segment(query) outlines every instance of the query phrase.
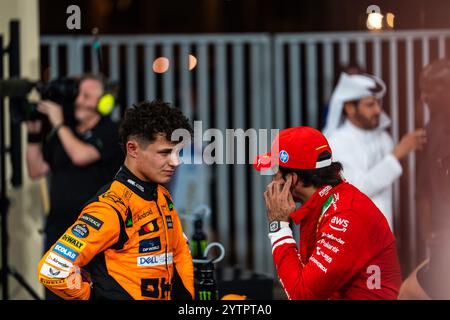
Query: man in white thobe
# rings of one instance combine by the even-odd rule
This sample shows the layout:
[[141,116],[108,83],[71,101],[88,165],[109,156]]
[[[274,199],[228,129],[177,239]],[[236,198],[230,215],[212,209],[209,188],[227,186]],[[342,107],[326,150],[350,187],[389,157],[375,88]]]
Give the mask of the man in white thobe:
[[390,120],[381,107],[381,101],[386,91],[386,86],[382,80],[374,76],[366,74],[349,75],[343,72],[331,97],[329,113],[324,131],[333,151],[333,159],[343,164],[343,173],[345,178],[372,199],[385,216],[393,231],[392,185],[402,174],[401,160],[412,151],[421,149],[426,140],[425,132],[422,128],[404,135],[398,144],[394,146],[393,140],[386,130],[390,124]]

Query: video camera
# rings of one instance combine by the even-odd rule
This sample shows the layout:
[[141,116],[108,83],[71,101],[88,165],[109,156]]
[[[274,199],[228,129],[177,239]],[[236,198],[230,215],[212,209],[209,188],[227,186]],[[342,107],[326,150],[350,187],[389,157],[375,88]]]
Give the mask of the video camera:
[[26,98],[29,92],[34,88],[41,94],[41,100],[50,100],[62,106],[65,121],[70,122],[74,120],[74,103],[77,96],[79,83],[78,79],[72,78],[62,77],[46,83],[40,82],[32,82],[25,79],[16,79],[0,80],[0,96],[4,97],[17,98],[23,99],[19,105],[15,113],[17,122],[18,121],[46,120],[46,116],[37,110],[37,103],[29,102]]

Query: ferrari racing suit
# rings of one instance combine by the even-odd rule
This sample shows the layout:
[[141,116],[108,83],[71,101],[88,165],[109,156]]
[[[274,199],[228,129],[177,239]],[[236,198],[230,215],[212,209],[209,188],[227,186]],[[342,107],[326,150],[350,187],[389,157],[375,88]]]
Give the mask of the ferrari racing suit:
[[300,253],[292,234],[292,230],[287,226],[269,235],[272,245],[273,258],[278,275],[289,299],[396,299],[401,285],[401,277],[395,239],[384,216],[369,198],[348,182],[343,182],[334,187],[325,186],[318,189],[309,200],[290,215],[295,224],[300,223]]

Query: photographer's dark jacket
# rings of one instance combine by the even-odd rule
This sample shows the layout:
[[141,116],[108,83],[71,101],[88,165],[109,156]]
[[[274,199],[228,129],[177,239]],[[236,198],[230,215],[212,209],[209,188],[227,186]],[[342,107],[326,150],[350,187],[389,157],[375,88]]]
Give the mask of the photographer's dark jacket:
[[118,129],[117,125],[108,118],[102,118],[96,126],[82,135],[76,132],[74,128],[71,129],[78,139],[97,148],[101,156],[100,160],[86,166],[78,166],[74,165],[63,147],[61,142],[56,134],[50,134],[44,142],[43,149],[44,160],[49,164],[51,172],[49,176],[50,190],[50,213],[48,217],[46,226],[47,240],[47,245],[53,243],[76,218],[77,214],[85,202],[89,200],[102,186],[111,181],[123,162],[123,153],[120,148],[119,142]]

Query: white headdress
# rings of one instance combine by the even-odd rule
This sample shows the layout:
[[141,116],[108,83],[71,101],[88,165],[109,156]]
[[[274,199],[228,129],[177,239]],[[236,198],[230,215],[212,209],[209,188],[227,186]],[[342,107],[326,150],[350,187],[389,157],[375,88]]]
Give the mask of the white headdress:
[[[345,102],[356,100],[366,97],[375,97],[380,99],[386,94],[386,86],[382,79],[372,75],[366,74],[360,74],[350,75],[343,72],[340,76],[338,83],[332,94],[329,106],[329,110],[325,127],[323,132],[326,137],[330,137],[334,130],[340,127],[344,121],[343,108]],[[381,114],[379,128],[384,129],[390,125],[390,119],[383,110]]]

